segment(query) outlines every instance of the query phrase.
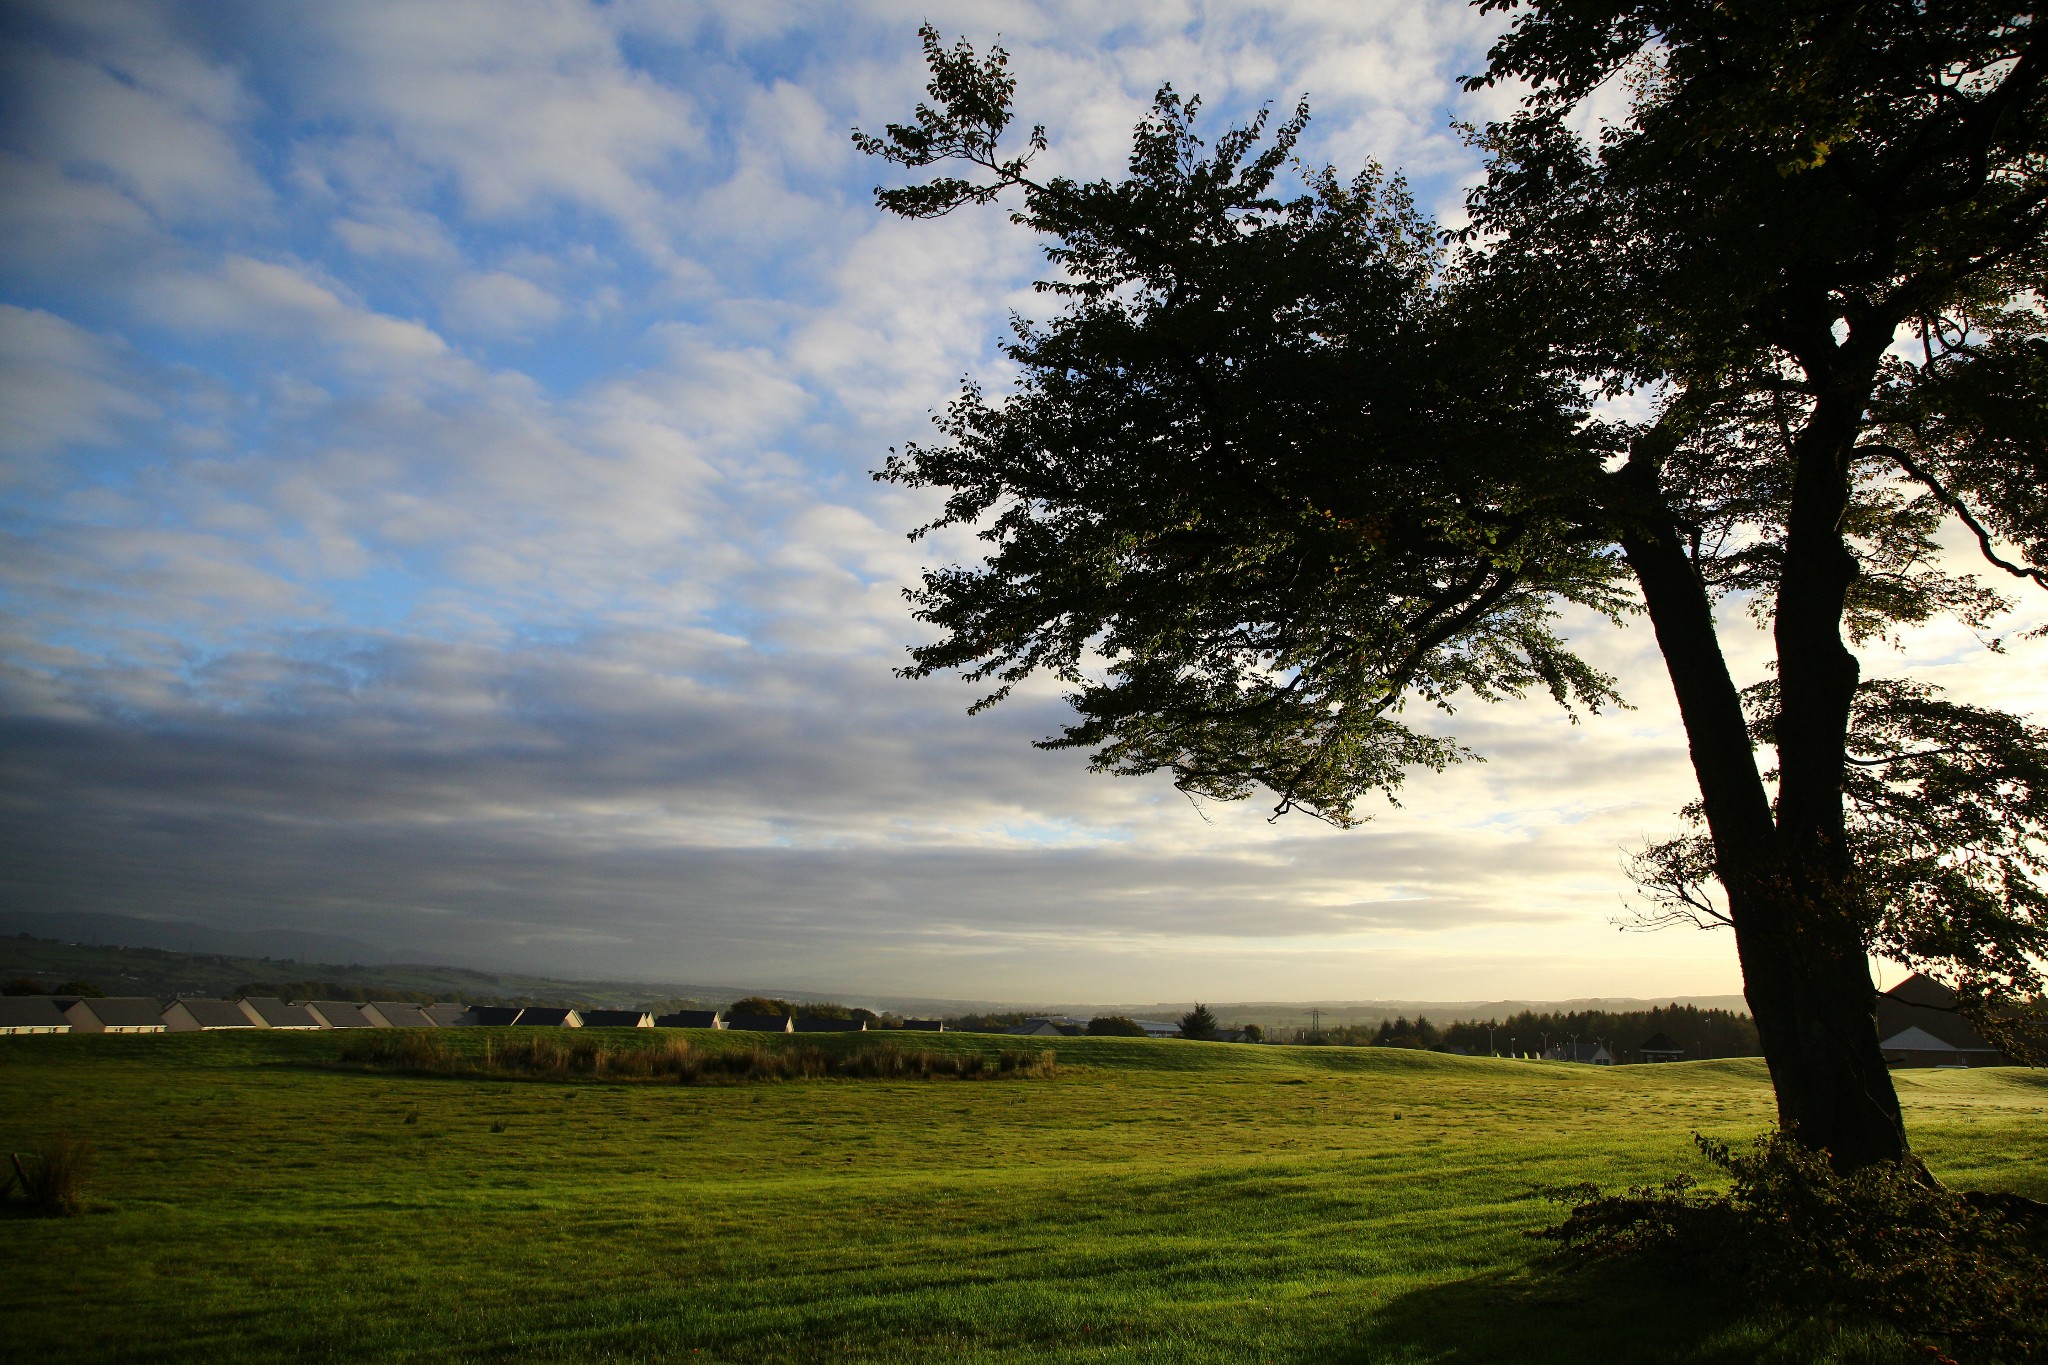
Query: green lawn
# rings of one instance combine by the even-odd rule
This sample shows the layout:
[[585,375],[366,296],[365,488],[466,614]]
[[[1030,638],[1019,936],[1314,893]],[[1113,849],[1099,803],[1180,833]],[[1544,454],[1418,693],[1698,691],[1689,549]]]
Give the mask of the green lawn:
[[[1666,1175],[1689,1160],[1691,1131],[1744,1138],[1769,1122],[1771,1097],[1759,1062],[1610,1069],[1392,1052],[1095,1039],[1056,1040],[1058,1077],[999,1081],[827,1081],[716,1086],[442,1079],[322,1069],[340,1045],[332,1033],[0,1039],[0,1145],[19,1150],[59,1127],[90,1138],[100,1156],[91,1217],[5,1222],[5,1355],[20,1361],[1185,1361],[1189,1362],[1905,1360],[1880,1337],[1788,1323],[1730,1322],[1677,1287],[1610,1270],[1563,1272],[1525,1232],[1556,1217],[1534,1189],[1583,1178],[1612,1184]],[[2048,1076],[2008,1070],[1900,1076],[1918,1149],[1950,1184],[2048,1195]],[[990,1050],[1034,1041],[947,1034],[915,1045]]]

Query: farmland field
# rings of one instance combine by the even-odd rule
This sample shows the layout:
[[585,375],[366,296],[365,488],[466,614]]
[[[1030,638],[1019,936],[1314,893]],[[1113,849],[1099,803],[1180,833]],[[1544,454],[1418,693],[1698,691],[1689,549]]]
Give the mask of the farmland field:
[[[89,1139],[98,1154],[88,1217],[6,1221],[4,1356],[21,1361],[999,1361],[1350,1362],[1882,1360],[1910,1358],[1882,1333],[1810,1323],[1733,1320],[1685,1289],[1609,1268],[1562,1269],[1525,1232],[1558,1216],[1534,1191],[1583,1178],[1611,1184],[1664,1176],[1688,1164],[1691,1132],[1745,1138],[1769,1122],[1771,1098],[1760,1062],[1736,1061],[1609,1069],[1361,1049],[1253,1047],[1169,1041],[918,1036],[911,1045],[947,1049],[1054,1048],[1058,1075],[1006,1080],[828,1080],[708,1085],[428,1077],[335,1069],[336,1034],[0,1038],[0,1146],[21,1151],[60,1128]],[[2003,1070],[1900,1075],[1917,1147],[1950,1184],[2048,1197],[2048,1076]],[[737,1045],[730,1035],[691,1035],[709,1048]]]

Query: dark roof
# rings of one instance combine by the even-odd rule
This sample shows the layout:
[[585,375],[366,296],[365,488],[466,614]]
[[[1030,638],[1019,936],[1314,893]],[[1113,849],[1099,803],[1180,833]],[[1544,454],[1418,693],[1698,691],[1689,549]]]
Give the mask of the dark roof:
[[216,999],[194,999],[182,998],[173,1002],[173,1007],[182,1006],[202,1028],[252,1028],[258,1027],[236,1002]]
[[1938,982],[1917,972],[1876,998],[1876,1019],[1880,1039],[1889,1039],[1915,1026],[1956,1050],[1993,1052],[1997,1050],[1966,1018],[1955,1012],[1956,995]]
[[647,1027],[652,1025],[652,1017],[649,1012],[642,1010],[610,1009],[593,1009],[580,1012],[584,1027]]
[[661,1016],[655,1021],[658,1027],[688,1028],[721,1028],[721,1016],[719,1011],[679,1011]]
[[488,1026],[507,1026],[516,1023],[523,1012],[520,1007],[492,1006],[475,1006],[470,1009],[469,1014],[474,1024]]
[[786,1016],[772,1015],[737,1014],[726,1017],[726,1026],[728,1030],[776,1032],[783,1033],[792,1031],[790,1021]]
[[244,1002],[249,1008],[255,1010],[264,1023],[273,1028],[317,1029],[324,1025],[304,1004],[289,1004],[278,998],[246,998]]
[[362,1012],[360,1005],[354,1002],[336,1001],[307,1001],[307,1008],[318,1018],[333,1028],[373,1028],[378,1026]]
[[435,1022],[420,1004],[409,1002],[371,1002],[366,1008],[366,1014],[371,1012],[391,1027],[405,1028],[434,1026]]
[[904,1019],[901,1026],[904,1030],[928,1031],[944,1031],[945,1027],[943,1020],[935,1019]]
[[793,1021],[793,1031],[800,1033],[859,1032],[867,1030],[865,1020],[829,1017],[798,1016]]
[[462,1026],[479,1022],[473,1016],[469,1007],[454,1003],[438,1002],[422,1007],[423,1013],[434,1023],[441,1026]]
[[1027,1036],[1063,1036],[1063,1031],[1051,1019],[1040,1018],[1027,1021],[1020,1025],[1003,1030],[1006,1035]]
[[13,1028],[40,1028],[69,1030],[71,1026],[52,997],[41,996],[0,996],[0,1027]]
[[1683,1054],[1684,1048],[1660,1030],[1637,1048],[1639,1053],[1665,1052]]
[[521,1026],[539,1026],[572,1027],[581,1026],[581,1017],[575,1009],[568,1007],[526,1007],[514,1022]]
[[66,998],[61,1004],[68,1014],[76,1010],[86,1010],[103,1027],[163,1027],[162,1006],[153,997],[108,997],[104,998]]

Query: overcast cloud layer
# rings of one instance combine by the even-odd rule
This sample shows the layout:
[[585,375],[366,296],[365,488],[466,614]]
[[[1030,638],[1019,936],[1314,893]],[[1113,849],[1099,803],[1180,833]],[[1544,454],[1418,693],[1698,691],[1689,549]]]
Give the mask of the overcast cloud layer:
[[[1169,78],[1222,119],[1311,94],[1310,158],[1405,168],[1425,204],[1451,218],[1475,166],[1446,121],[1498,114],[1503,96],[1461,97],[1454,78],[1480,67],[1493,22],[1455,4],[710,4],[486,0],[324,5],[49,0],[10,5],[0,62],[0,650],[0,892],[13,909],[103,911],[348,933],[410,957],[632,976],[988,998],[1528,997],[1735,990],[1731,945],[1713,934],[1618,935],[1622,852],[1670,829],[1690,776],[1648,632],[1602,633],[1591,654],[1621,676],[1636,710],[1573,727],[1537,704],[1461,713],[1452,729],[1492,760],[1415,784],[1405,805],[1348,834],[1247,807],[1193,807],[1161,781],[1089,778],[1078,756],[1030,749],[1061,720],[1049,689],[970,721],[961,685],[891,677],[916,629],[899,596],[921,563],[972,547],[905,543],[930,504],[868,481],[886,446],[918,435],[964,374],[1003,383],[994,348],[1007,309],[1034,309],[1035,245],[994,210],[921,225],[882,219],[847,130],[903,116],[921,92],[917,21],[1011,47],[1025,121],[1049,124],[1057,171],[1113,174],[1153,87]],[[2034,711],[2043,651],[1992,658],[1965,632],[1939,628],[1869,672],[1915,671],[1973,698]],[[1739,639],[1739,666],[1761,676],[1760,640]]]

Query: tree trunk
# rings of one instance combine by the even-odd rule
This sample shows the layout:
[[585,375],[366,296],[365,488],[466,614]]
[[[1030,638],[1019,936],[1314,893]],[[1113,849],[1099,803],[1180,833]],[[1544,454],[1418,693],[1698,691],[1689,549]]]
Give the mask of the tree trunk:
[[[1617,476],[1624,552],[1639,581],[1678,701],[1715,851],[1718,875],[1727,891],[1746,991],[1777,1096],[1780,1126],[1828,1153],[1843,1170],[1910,1155],[1897,1100],[1878,1045],[1874,1014],[1875,992],[1843,873],[1826,860],[1841,851],[1812,841],[1788,848],[1759,773],[1735,686],[1720,648],[1709,595],[1654,487],[1654,464],[1632,464]],[[1835,752],[1845,744],[1847,704],[1843,702]]]

